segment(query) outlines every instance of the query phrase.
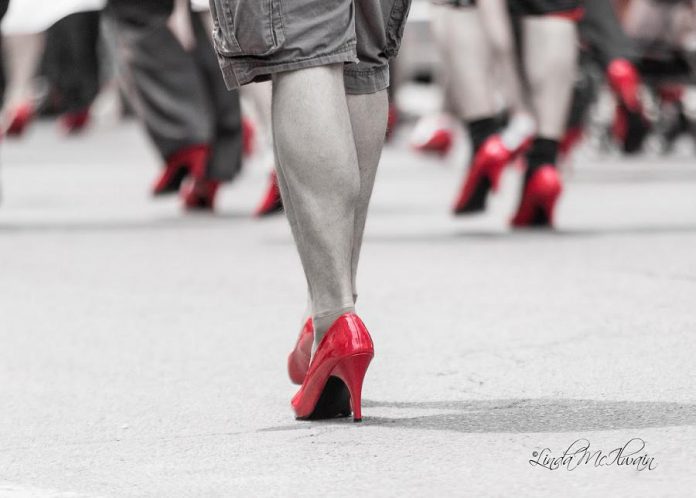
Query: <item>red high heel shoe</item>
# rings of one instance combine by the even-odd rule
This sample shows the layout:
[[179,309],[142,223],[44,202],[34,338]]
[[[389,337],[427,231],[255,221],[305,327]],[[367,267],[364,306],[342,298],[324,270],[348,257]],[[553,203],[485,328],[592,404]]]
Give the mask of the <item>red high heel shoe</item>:
[[639,111],[641,107],[638,91],[640,84],[640,78],[638,72],[633,64],[629,61],[625,59],[615,59],[607,67],[606,74],[608,82],[613,91],[621,102],[629,109],[633,111]]
[[650,124],[644,113],[642,104],[640,100],[639,91],[641,81],[637,70],[631,62],[625,59],[615,59],[609,65],[606,72],[608,82],[618,100],[611,129],[612,135],[621,146],[624,152],[629,154],[639,152],[650,129]]
[[449,153],[454,143],[454,134],[452,128],[451,120],[445,115],[438,115],[436,116],[428,116],[421,119],[414,128],[410,137],[410,144],[413,149],[417,151],[426,153],[433,152],[443,157]]
[[253,215],[257,217],[262,217],[283,211],[283,206],[280,192],[277,179],[277,174],[273,170],[270,176],[269,185],[265,194],[261,202]]
[[295,346],[289,355],[287,364],[289,376],[292,382],[299,385],[303,383],[308,370],[311,357],[311,352],[314,334],[313,323],[311,316],[307,320],[301,330]]
[[322,340],[311,362],[306,376],[300,389],[293,398],[291,403],[298,419],[315,419],[349,415],[352,409],[354,422],[362,420],[361,407],[361,396],[363,380],[370,362],[374,355],[374,346],[368,331],[358,316],[353,313],[346,313],[338,318],[331,326]]
[[553,219],[556,202],[562,191],[562,185],[557,170],[551,165],[543,165],[535,172],[526,184],[520,204],[517,212],[511,221],[512,227],[553,227]]
[[6,130],[6,136],[21,136],[34,116],[34,110],[32,105],[28,103],[24,103],[17,106],[12,113],[11,116],[10,122]]
[[513,151],[506,148],[500,136],[496,134],[488,138],[481,146],[472,161],[470,168],[453,207],[453,214],[461,214],[477,212],[484,210],[489,190],[497,191],[499,184],[500,177],[506,165],[514,159],[522,148]]
[[186,210],[207,210],[212,211],[214,208],[215,198],[220,185],[220,181],[204,179],[190,179],[182,185],[180,193],[183,205]]
[[88,124],[90,116],[88,108],[76,111],[68,112],[62,115],[59,120],[60,126],[66,134],[77,134],[83,131]]
[[201,144],[183,148],[173,154],[168,158],[163,172],[153,185],[152,194],[156,196],[168,194],[178,191],[185,178],[190,175],[196,178],[204,178],[209,153],[209,146]]
[[650,130],[650,125],[647,119],[642,112],[632,111],[622,103],[617,103],[614,118],[610,131],[615,140],[620,146],[624,153],[629,154],[639,153]]

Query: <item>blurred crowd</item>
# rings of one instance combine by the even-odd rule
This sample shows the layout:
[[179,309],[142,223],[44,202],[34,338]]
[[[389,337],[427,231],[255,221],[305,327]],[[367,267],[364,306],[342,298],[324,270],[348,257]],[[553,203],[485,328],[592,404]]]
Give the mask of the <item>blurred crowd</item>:
[[[553,226],[554,206],[564,190],[559,168],[588,136],[593,146],[630,155],[645,153],[646,143],[668,155],[679,138],[696,138],[696,126],[688,98],[696,75],[696,3],[692,0],[583,0],[541,17],[516,16],[514,0],[414,0],[402,50],[392,69],[388,139],[417,153],[446,157],[458,140],[467,140],[470,152],[451,211],[460,216],[483,211],[508,164],[523,164],[526,178],[512,226]],[[79,135],[95,125],[95,116],[107,113],[118,119],[137,119],[161,158],[162,169],[152,185],[153,196],[178,195],[185,210],[214,210],[217,193],[223,184],[234,181],[252,154],[267,168],[268,184],[254,211],[260,217],[283,211],[274,168],[270,83],[251,84],[240,91],[227,91],[212,44],[213,23],[206,0],[63,0],[49,3],[38,0],[0,0],[2,14],[3,100],[0,122],[3,140],[21,140],[36,119],[55,118],[59,134]],[[424,107],[412,102],[427,94],[408,89],[427,87],[437,103]],[[604,119],[596,118],[608,101],[613,111]]]

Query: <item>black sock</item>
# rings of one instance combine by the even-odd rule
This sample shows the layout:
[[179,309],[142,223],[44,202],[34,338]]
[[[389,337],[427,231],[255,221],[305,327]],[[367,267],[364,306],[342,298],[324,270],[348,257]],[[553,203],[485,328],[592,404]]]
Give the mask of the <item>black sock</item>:
[[526,154],[527,168],[525,178],[525,183],[531,178],[532,174],[536,172],[542,165],[550,165],[555,167],[557,159],[559,144],[558,140],[543,138],[535,138],[530,148]]
[[497,115],[492,117],[484,118],[468,122],[467,126],[471,141],[474,155],[476,153],[487,138],[499,131],[499,119]]

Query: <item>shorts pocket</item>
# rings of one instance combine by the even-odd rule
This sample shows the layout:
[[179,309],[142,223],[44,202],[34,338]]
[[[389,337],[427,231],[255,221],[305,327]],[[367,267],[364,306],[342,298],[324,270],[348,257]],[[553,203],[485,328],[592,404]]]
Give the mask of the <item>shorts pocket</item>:
[[214,22],[213,40],[217,51],[224,56],[239,56],[243,55],[256,56],[268,55],[278,50],[284,44],[285,36],[282,19],[281,0],[211,0],[211,12]]
[[388,58],[392,58],[396,56],[400,47],[402,37],[411,4],[411,0],[393,0],[392,8],[388,19],[386,28],[387,42],[385,49],[385,54]]

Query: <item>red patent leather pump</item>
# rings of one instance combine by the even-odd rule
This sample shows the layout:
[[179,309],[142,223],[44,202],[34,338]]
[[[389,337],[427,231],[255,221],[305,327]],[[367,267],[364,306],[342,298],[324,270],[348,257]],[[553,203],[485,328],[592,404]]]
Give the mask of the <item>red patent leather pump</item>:
[[535,172],[526,184],[520,204],[517,212],[511,221],[512,227],[552,227],[555,205],[562,191],[562,185],[556,168],[551,165],[543,165]]
[[491,136],[483,143],[474,157],[467,175],[453,206],[453,214],[461,214],[478,212],[485,209],[486,199],[488,192],[491,188],[496,192],[498,188],[500,177],[505,167],[516,155],[518,151],[509,150],[503,143],[500,136],[496,134]]
[[313,341],[314,332],[312,319],[310,316],[307,320],[301,330],[295,346],[288,357],[288,373],[292,382],[296,384],[302,384],[308,370],[311,357],[311,352]]
[[200,179],[204,178],[209,154],[209,147],[204,144],[200,144],[182,148],[167,158],[166,164],[162,173],[153,185],[152,194],[156,196],[174,193],[179,190],[185,178],[190,175],[196,178]]
[[360,318],[353,313],[346,313],[338,318],[329,329],[317,348],[301,387],[293,398],[291,403],[298,419],[309,419],[330,418],[338,416],[348,416],[352,410],[354,422],[362,420],[361,399],[363,380],[368,367],[374,355],[374,346],[369,333]]

